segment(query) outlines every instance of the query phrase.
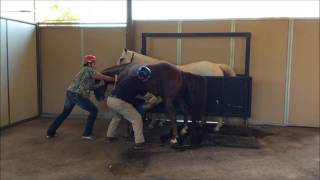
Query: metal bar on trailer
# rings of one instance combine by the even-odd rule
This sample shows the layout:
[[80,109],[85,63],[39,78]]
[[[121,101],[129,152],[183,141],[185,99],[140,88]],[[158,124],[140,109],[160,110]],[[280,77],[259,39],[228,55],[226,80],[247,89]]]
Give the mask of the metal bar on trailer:
[[217,32],[213,33],[209,32],[206,32],[202,33],[142,33],[147,37],[250,37],[251,32]]

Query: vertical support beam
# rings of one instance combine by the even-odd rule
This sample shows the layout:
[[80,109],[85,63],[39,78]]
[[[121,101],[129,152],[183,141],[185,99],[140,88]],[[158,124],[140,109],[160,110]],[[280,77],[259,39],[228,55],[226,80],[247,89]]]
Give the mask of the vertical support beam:
[[288,42],[287,61],[286,77],[285,92],[285,99],[284,110],[284,114],[283,125],[286,126],[289,124],[289,116],[290,94],[291,80],[291,76],[292,58],[293,38],[293,31],[294,21],[293,19],[289,19],[288,36]]
[[[33,9],[34,7],[33,11],[34,19],[34,23],[36,23],[36,0],[33,0],[33,7],[34,5]],[[39,24],[35,25],[38,26],[38,25]]]
[[[230,39],[230,49],[229,64],[232,68],[234,67],[235,55],[235,40],[232,36]],[[235,32],[236,26],[236,22],[233,18],[231,21],[231,32]]]
[[[181,38],[177,38],[176,53],[176,63],[177,65],[181,65],[182,64],[182,60],[181,57],[182,51],[181,46],[182,40]],[[177,21],[177,33],[181,33],[182,31],[182,23],[181,21]]]
[[142,38],[140,39],[142,39],[141,46],[141,54],[146,55],[146,39],[147,41],[146,36],[143,32],[142,34]]
[[246,42],[245,57],[245,75],[248,76],[249,76],[250,61],[250,57],[251,41],[251,34],[248,34],[246,37]]
[[80,53],[81,59],[80,67],[82,67],[82,66],[84,62],[83,63],[84,51],[84,35],[83,28],[81,28],[80,31],[80,44],[81,48],[80,46],[80,51],[81,55]]
[[38,116],[40,116],[41,115],[43,110],[42,107],[42,74],[41,53],[41,34],[41,30],[38,23],[37,25],[36,23],[36,52],[37,70],[37,80],[38,98]]
[[127,0],[127,21],[126,26],[127,24],[126,31],[126,48],[130,50],[133,50],[134,48],[133,35],[134,33],[132,17],[132,0]]

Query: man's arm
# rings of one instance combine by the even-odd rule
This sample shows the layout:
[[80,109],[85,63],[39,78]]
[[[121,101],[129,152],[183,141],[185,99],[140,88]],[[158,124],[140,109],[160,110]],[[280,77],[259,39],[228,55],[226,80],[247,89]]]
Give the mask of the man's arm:
[[95,71],[95,73],[93,77],[95,79],[103,80],[111,82],[115,81],[114,80],[114,78],[110,76],[104,75],[97,71]]

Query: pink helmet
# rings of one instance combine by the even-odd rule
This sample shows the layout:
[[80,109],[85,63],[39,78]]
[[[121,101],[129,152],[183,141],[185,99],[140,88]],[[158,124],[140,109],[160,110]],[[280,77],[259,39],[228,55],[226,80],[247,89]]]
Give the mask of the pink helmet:
[[84,62],[85,64],[95,62],[96,60],[96,56],[89,54],[90,55],[85,55],[84,58]]

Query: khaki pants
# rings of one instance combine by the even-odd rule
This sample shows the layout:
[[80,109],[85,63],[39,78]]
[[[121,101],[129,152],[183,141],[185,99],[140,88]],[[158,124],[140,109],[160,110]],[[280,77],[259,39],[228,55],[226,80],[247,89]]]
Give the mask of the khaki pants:
[[118,98],[109,96],[107,99],[107,104],[109,108],[113,111],[114,115],[110,123],[109,124],[107,132],[107,137],[115,137],[115,132],[118,126],[121,119],[124,118],[128,120],[132,125],[134,133],[135,141],[135,143],[141,143],[145,142],[143,134],[143,124],[142,117],[132,105]]

